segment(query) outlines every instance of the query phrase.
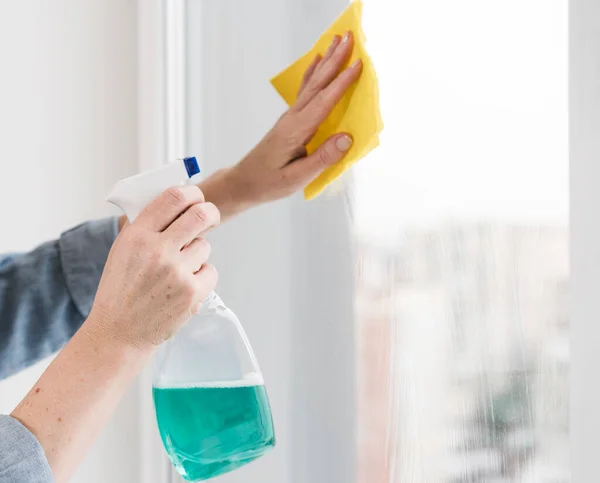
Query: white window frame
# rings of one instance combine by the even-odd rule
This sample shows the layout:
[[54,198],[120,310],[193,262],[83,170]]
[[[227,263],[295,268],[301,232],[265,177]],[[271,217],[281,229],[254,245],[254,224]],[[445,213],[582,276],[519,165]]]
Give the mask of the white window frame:
[[598,449],[597,436],[600,432],[600,383],[594,371],[600,364],[600,303],[598,277],[600,270],[600,194],[598,188],[600,177],[600,4],[596,0],[570,0],[570,157],[571,241],[571,289],[572,293],[571,332],[571,394],[570,405],[571,463],[572,483],[592,481],[598,477]]
[[[182,13],[183,0],[138,0],[138,166],[140,171],[154,169],[178,157],[182,141],[176,134],[180,132],[181,110],[183,103],[181,84],[182,69],[180,65],[182,53],[174,55],[181,46],[181,38],[177,34],[176,27]],[[140,476],[143,483],[170,483],[174,481],[173,468],[165,453],[157,431],[154,407],[151,395],[153,364],[149,364],[140,376],[138,388],[140,441]]]

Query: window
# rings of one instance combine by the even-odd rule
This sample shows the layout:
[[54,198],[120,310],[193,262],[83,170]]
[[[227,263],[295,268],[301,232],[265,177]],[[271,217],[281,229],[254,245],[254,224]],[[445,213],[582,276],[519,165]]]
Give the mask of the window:
[[365,0],[365,31],[381,82],[381,103],[386,126],[380,149],[356,166],[350,191],[357,251],[358,439],[359,482],[565,482],[569,481],[569,394],[568,123],[567,2],[534,0],[484,1],[407,1]]
[[[364,0],[367,43],[379,73],[385,129],[380,148],[356,165],[343,187],[347,196],[325,196],[309,204],[297,199],[262,208],[217,231],[213,240],[213,259],[221,273],[219,292],[242,319],[266,376],[279,443],[276,452],[228,477],[227,481],[399,483],[565,483],[569,481],[569,344],[567,0],[455,0]],[[185,100],[171,92],[171,98],[186,106],[177,121],[186,133],[171,134],[184,146],[178,154],[197,154],[209,172],[242,158],[284,109],[267,80],[304,51],[345,6],[345,0],[266,0],[226,2],[207,0],[185,3]]]

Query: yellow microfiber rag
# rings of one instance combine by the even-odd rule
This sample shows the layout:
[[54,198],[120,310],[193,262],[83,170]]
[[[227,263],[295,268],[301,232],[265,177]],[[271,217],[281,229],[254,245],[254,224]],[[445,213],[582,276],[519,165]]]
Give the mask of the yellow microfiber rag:
[[324,55],[335,34],[342,36],[348,31],[352,31],[355,38],[355,47],[348,65],[360,58],[363,62],[363,71],[360,78],[339,103],[334,110],[321,126],[307,148],[309,154],[315,151],[323,142],[336,133],[345,132],[353,135],[354,145],[342,161],[328,168],[305,188],[304,195],[307,200],[315,198],[333,181],[340,176],[355,163],[379,145],[379,133],[384,129],[379,106],[378,82],[374,67],[365,47],[365,37],[362,28],[362,1],[358,0],[352,3],[320,38],[312,50],[270,81],[289,106],[294,105],[305,72],[317,54]]

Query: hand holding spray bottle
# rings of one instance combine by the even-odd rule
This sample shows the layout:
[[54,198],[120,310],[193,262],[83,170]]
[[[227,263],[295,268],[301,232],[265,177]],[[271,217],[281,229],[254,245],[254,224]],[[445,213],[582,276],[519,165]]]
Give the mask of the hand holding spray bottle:
[[[201,481],[233,470],[259,457],[276,444],[270,407],[261,372],[247,337],[236,315],[225,306],[214,291],[204,302],[198,313],[171,339],[158,348],[156,367],[153,382],[153,394],[158,424],[163,443],[172,462],[184,479],[191,481]],[[117,183],[106,200],[120,207],[131,223],[147,204],[169,187],[194,183],[189,180],[200,172],[196,158],[180,160],[160,168],[125,179]]]

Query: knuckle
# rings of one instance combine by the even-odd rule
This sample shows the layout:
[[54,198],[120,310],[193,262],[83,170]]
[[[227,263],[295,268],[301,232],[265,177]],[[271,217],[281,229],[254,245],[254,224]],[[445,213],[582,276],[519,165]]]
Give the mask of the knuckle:
[[298,172],[290,170],[281,170],[279,174],[280,178],[279,186],[288,186],[297,184],[300,180],[300,175]]
[[200,278],[200,283],[203,288],[211,290],[214,288],[218,280],[218,273],[216,269],[213,265],[209,263],[205,263],[202,267],[200,274],[199,272]]
[[324,149],[320,149],[316,154],[315,152],[315,156],[317,163],[321,166],[326,166],[331,165],[335,158],[329,149],[322,148]]
[[305,141],[301,135],[298,129],[294,129],[289,132],[286,137],[286,142],[287,148],[290,152],[294,153],[298,151],[304,145]]
[[327,117],[331,112],[333,108],[333,106],[331,106],[327,103],[324,103],[320,104],[315,107],[314,118],[319,120],[327,118]]
[[206,224],[209,220],[209,215],[207,211],[206,207],[201,204],[196,204],[189,208],[188,212],[198,221]]
[[318,106],[322,106],[326,101],[326,96],[325,91],[321,90],[315,95],[314,100],[314,104]]
[[218,272],[215,266],[211,264],[206,264],[205,267],[208,276],[211,283],[213,287],[213,289],[218,280],[219,276]]
[[312,116],[320,118],[328,114],[331,109],[331,103],[329,95],[324,91],[320,91],[315,97],[314,101],[312,104]]
[[219,210],[217,206],[212,203],[208,202],[210,203],[206,203],[210,210],[213,215],[213,219],[211,220],[214,225],[220,224],[221,218],[220,210]]
[[167,202],[175,206],[180,207],[186,203],[187,198],[185,193],[181,187],[172,187],[165,191],[165,195]]
[[198,185],[190,185],[189,188],[198,198],[201,202],[204,202],[205,201],[205,197],[203,192]]
[[196,239],[198,240],[199,248],[202,252],[206,254],[207,258],[210,253],[212,248],[210,244],[206,239],[201,237],[201,238]]
[[171,272],[173,271],[173,265],[172,261],[167,252],[162,245],[158,245],[154,251],[153,251],[151,259],[153,264],[157,267],[163,269],[164,271]]
[[277,126],[276,131],[280,138],[284,140],[286,146],[289,150],[294,151],[304,144],[304,142],[298,128],[300,123],[298,116],[287,113],[280,121]]
[[306,83],[303,90],[303,97],[307,100],[313,99],[317,96],[320,91],[320,80],[317,73],[310,78]]
[[208,202],[194,205],[189,209],[191,215],[195,216],[195,219],[202,223],[202,224],[211,226],[220,223],[220,213],[217,207],[212,203]]

